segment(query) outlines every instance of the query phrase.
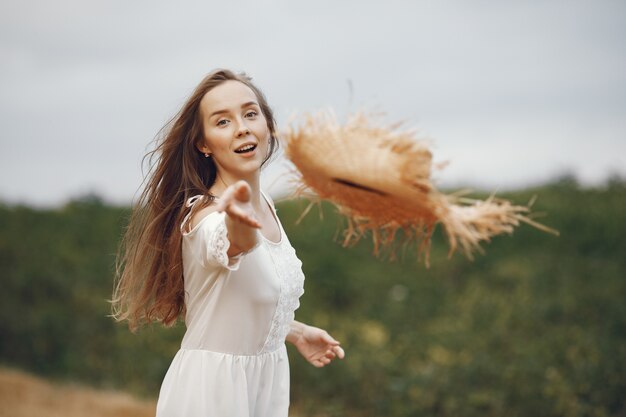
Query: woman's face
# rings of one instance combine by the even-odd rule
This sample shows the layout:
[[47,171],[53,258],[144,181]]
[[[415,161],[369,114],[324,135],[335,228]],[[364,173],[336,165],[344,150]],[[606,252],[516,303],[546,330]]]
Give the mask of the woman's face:
[[201,152],[210,154],[217,166],[219,175],[225,180],[233,180],[248,176],[252,173],[259,170],[268,153],[270,134],[265,117],[261,111],[256,95],[249,87],[238,81],[230,80],[222,83],[205,94],[200,103],[200,114],[205,138],[196,145]]

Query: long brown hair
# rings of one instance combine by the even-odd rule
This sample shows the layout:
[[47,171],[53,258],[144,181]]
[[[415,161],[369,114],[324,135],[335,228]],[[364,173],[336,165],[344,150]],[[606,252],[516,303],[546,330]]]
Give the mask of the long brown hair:
[[128,320],[129,327],[134,333],[142,324],[156,321],[168,326],[174,325],[178,317],[185,314],[184,289],[182,262],[182,236],[178,228],[185,215],[184,203],[190,196],[205,195],[204,204],[209,204],[214,198],[209,191],[216,179],[217,167],[211,158],[206,158],[195,146],[204,138],[199,104],[206,93],[223,82],[231,80],[239,81],[251,88],[257,98],[270,132],[269,153],[262,166],[267,162],[278,146],[274,116],[263,93],[252,83],[251,78],[244,73],[237,74],[229,70],[219,69],[211,72],[200,83],[178,113],[161,129],[155,141],[155,148],[146,155],[143,160],[149,168],[143,182],[145,186],[133,210],[117,254],[115,283],[112,300],[112,316],[118,321]]

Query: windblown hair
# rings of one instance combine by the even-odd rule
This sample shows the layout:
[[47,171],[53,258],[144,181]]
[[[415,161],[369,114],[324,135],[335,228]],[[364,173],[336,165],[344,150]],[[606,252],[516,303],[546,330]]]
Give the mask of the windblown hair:
[[214,201],[210,189],[216,180],[217,168],[211,157],[206,159],[196,146],[204,137],[200,108],[200,102],[207,92],[226,81],[233,80],[241,82],[253,90],[256,96],[270,132],[269,153],[262,166],[266,163],[278,147],[275,119],[264,95],[245,73],[237,74],[229,70],[219,69],[207,75],[200,83],[178,113],[164,126],[156,137],[154,149],[144,156],[143,163],[147,163],[148,169],[143,182],[144,188],[133,210],[117,253],[115,282],[112,300],[112,317],[118,321],[127,320],[130,329],[134,332],[144,323],[159,322],[166,326],[174,325],[180,315],[185,316],[184,287],[182,261],[182,236],[179,227],[186,213],[184,203],[189,197],[200,194],[207,196],[203,200],[205,206]]

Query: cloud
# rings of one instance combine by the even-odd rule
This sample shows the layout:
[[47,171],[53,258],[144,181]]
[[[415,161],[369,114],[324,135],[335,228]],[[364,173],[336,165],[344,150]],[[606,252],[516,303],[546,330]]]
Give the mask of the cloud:
[[[53,205],[90,188],[116,201],[128,201],[140,183],[139,162],[149,141],[176,110],[203,75],[216,66],[248,71],[267,94],[282,124],[293,110],[308,111],[331,105],[341,115],[361,107],[386,110],[392,120],[404,119],[436,140],[438,159],[453,159],[447,178],[487,184],[495,177],[505,186],[520,184],[552,175],[559,166],[571,167],[591,183],[615,168],[624,171],[624,161],[615,155],[625,154],[626,53],[624,49],[626,4],[620,1],[482,2],[439,2],[390,0],[385,2],[321,1],[304,5],[287,1],[225,3],[148,1],[104,2],[24,0],[0,5],[0,122],[4,129],[0,138],[0,198]],[[527,169],[529,160],[534,160],[532,173]],[[35,197],[30,190],[44,187]]]

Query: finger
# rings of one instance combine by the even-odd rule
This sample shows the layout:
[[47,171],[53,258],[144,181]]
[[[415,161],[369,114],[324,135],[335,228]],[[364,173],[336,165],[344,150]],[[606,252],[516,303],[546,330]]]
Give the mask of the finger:
[[321,361],[317,360],[313,360],[312,359],[311,364],[314,366],[318,368],[320,368],[324,366],[324,365]]
[[259,222],[253,217],[246,215],[244,215],[238,218],[238,219],[245,224],[251,227],[256,228],[261,228],[261,226]]
[[322,335],[322,340],[327,343],[333,345],[339,345],[340,343],[327,333],[326,333]]
[[245,181],[243,180],[239,180],[235,185],[234,193],[234,197],[238,200],[242,202],[248,202],[250,199],[250,194],[251,192],[249,184]]
[[330,359],[334,359],[336,356],[335,352],[331,350],[328,350],[325,354],[326,357]]
[[252,216],[246,213],[235,205],[228,205],[227,211],[228,215],[235,219],[236,219],[252,227],[259,228],[261,227],[260,223]]
[[250,227],[260,229],[261,227],[260,223],[255,219],[248,216],[242,216],[244,217],[239,217],[238,219],[245,224]]
[[322,357],[316,358],[314,361],[314,362],[319,364],[319,365],[323,366],[329,363],[330,363],[330,359],[327,358],[323,356]]
[[228,187],[222,194],[222,195],[217,198],[216,199],[216,207],[217,211],[227,211],[228,207],[232,204],[233,198],[233,191],[232,187]]
[[226,207],[226,211],[228,215],[234,219],[235,219],[239,220],[244,218],[247,216],[243,210],[237,206],[233,204],[231,204]]
[[333,347],[334,352],[337,356],[338,358],[342,359],[345,357],[345,353],[343,349],[339,346],[334,346],[336,347]]
[[235,192],[235,188],[234,186],[231,186],[227,187],[219,198],[222,200],[227,201],[231,201],[234,193]]

